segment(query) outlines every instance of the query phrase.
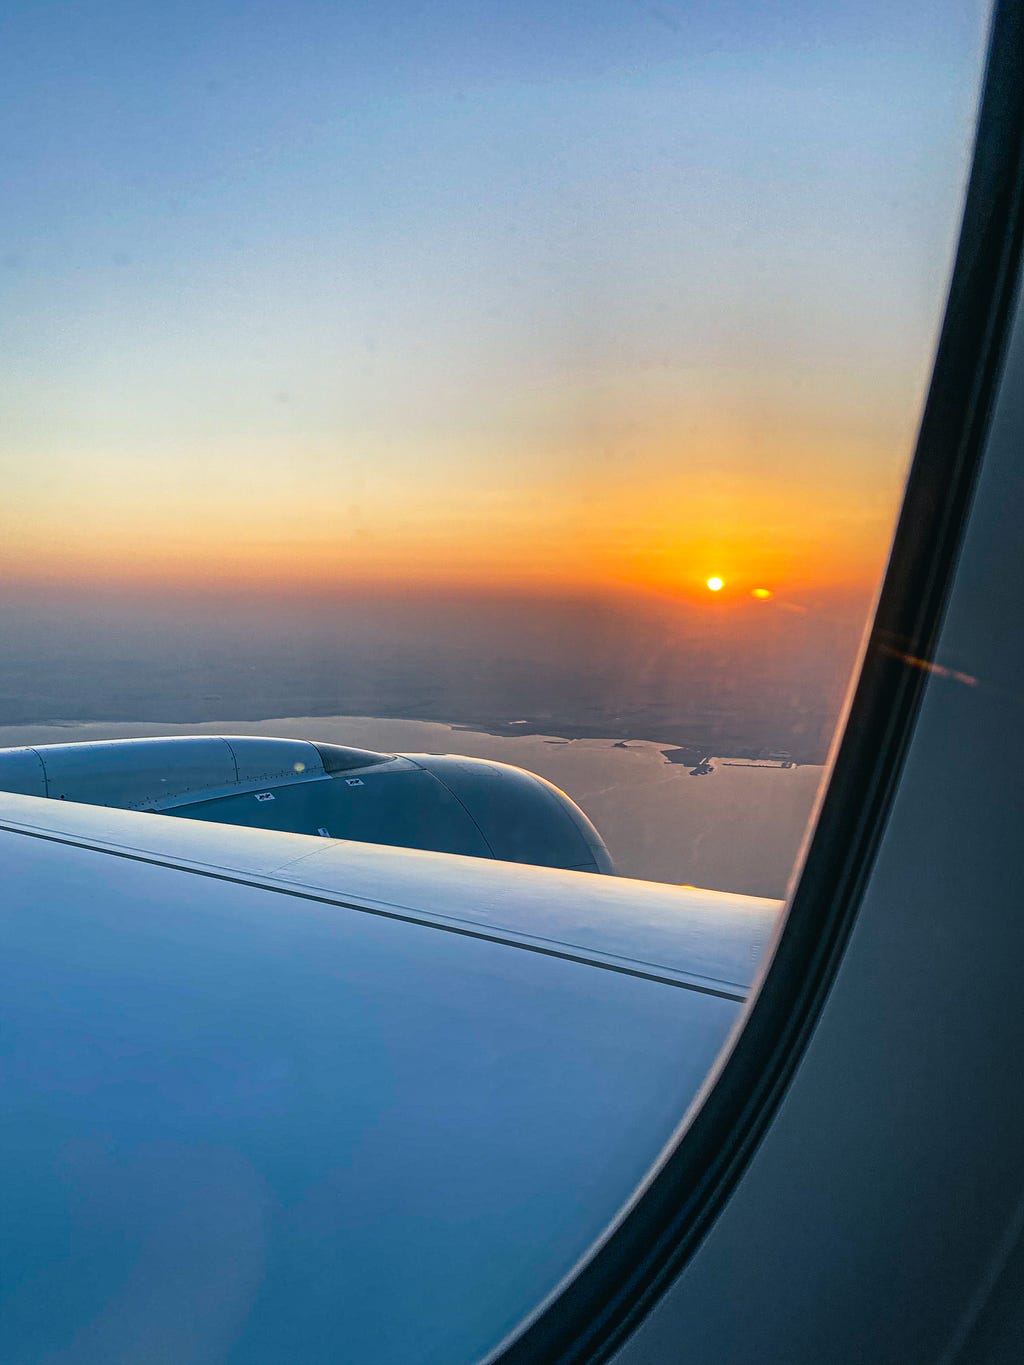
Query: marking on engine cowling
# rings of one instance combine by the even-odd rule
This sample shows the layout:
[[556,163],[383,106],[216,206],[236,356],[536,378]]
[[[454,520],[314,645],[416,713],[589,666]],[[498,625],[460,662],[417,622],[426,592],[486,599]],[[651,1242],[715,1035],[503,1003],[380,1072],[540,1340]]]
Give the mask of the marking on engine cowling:
[[259,802],[273,801],[275,798],[273,794],[269,792],[265,792],[261,793],[257,793],[255,799]]
[[328,830],[323,827],[317,827],[317,834],[322,837],[329,838],[331,837]]
[[345,779],[347,787],[360,787],[364,786],[363,780],[358,778]]

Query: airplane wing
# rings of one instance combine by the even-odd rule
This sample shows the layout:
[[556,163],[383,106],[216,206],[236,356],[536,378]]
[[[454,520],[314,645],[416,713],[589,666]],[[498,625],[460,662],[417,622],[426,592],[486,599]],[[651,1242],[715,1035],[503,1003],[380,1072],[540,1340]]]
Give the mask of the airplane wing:
[[2,1093],[0,1286],[0,1357],[6,1364],[162,1361],[256,1365],[471,1361],[493,1346],[571,1268],[642,1178],[695,1094],[734,1024],[778,917],[779,903],[472,856],[188,819],[22,793],[0,792]]

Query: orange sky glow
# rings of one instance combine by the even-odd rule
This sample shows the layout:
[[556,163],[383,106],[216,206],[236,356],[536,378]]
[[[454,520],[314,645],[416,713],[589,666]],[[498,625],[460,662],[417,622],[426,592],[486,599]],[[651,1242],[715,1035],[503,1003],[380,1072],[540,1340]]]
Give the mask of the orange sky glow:
[[870,593],[883,565],[897,509],[910,433],[891,430],[888,451],[881,440],[834,442],[830,459],[817,459],[814,441],[795,424],[792,431],[774,426],[771,442],[701,440],[676,443],[664,438],[635,444],[627,460],[603,455],[589,464],[584,444],[551,461],[500,449],[483,459],[461,437],[443,459],[416,460],[414,449],[376,461],[311,457],[302,448],[205,450],[187,457],[177,450],[26,463],[15,471],[0,524],[0,572],[7,583],[129,585],[140,588],[279,589],[315,594],[352,585],[389,584],[420,588],[504,588],[549,591],[628,588],[706,600],[709,576],[723,578],[722,599],[759,588],[786,595],[835,590]]

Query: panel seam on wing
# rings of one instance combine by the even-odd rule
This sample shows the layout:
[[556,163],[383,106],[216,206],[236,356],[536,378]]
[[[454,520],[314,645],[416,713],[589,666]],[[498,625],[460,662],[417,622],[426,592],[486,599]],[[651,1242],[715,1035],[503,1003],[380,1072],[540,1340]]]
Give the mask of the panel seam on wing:
[[745,1003],[747,992],[731,983],[690,978],[690,974],[663,967],[658,971],[649,970],[634,959],[611,960],[590,950],[563,951],[544,943],[510,936],[508,931],[490,932],[471,921],[459,924],[397,908],[388,908],[387,903],[367,904],[324,891],[314,891],[285,883],[272,872],[262,875],[141,852],[0,821],[0,831],[178,872],[265,891],[311,902],[419,926],[423,928],[501,945],[583,965],[739,1003]]

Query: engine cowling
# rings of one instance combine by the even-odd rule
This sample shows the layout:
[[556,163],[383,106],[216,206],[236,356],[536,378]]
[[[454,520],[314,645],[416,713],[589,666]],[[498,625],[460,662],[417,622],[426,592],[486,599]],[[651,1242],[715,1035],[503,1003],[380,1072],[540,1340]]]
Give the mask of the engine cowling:
[[206,821],[608,874],[615,872],[607,847],[589,818],[562,790],[535,774],[505,763],[451,755],[387,754],[324,743],[257,736],[202,736],[74,743],[0,750],[0,790]]

